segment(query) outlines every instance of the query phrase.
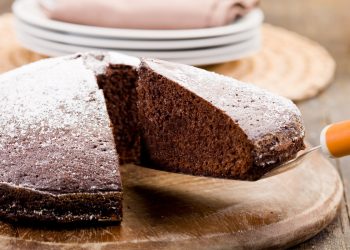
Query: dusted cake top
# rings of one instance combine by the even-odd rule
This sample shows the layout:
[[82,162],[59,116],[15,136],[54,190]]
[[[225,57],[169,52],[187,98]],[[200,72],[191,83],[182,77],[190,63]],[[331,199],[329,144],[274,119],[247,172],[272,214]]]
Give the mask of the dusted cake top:
[[121,189],[119,172],[116,167],[118,161],[103,93],[98,87],[95,74],[103,72],[110,63],[120,63],[134,65],[139,64],[137,59],[119,55],[107,54],[86,54],[78,55],[44,60],[7,73],[0,78],[0,108],[1,112],[0,127],[0,165],[2,169],[0,177],[0,181],[12,185],[55,193],[63,193],[109,191],[116,191]]

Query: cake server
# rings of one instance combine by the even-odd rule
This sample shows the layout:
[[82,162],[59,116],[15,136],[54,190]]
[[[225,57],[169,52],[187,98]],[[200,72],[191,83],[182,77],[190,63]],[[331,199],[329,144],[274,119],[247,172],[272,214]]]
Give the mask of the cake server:
[[283,163],[264,175],[262,178],[267,178],[286,171],[295,167],[306,157],[311,153],[321,149],[323,153],[329,157],[334,158],[339,158],[345,156],[350,155],[350,120],[346,120],[338,123],[331,124],[325,127],[322,131],[320,135],[320,145],[308,149],[300,154],[295,158]]

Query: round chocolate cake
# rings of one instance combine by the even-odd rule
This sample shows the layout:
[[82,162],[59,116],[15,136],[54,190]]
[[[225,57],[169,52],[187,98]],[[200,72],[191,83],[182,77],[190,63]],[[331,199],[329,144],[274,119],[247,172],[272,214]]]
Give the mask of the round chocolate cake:
[[48,221],[62,223],[82,221],[120,221],[122,217],[122,189],[118,163],[132,162],[168,171],[216,177],[250,180],[255,180],[275,166],[292,158],[303,148],[304,129],[299,111],[292,102],[245,83],[189,66],[157,60],[142,60],[141,66],[138,59],[114,53],[87,53],[39,61],[2,75],[0,79],[0,216],[12,220],[27,220]]
[[[136,69],[139,63],[138,59],[112,54],[81,54],[72,56],[43,60],[18,69],[3,75],[0,80],[0,108],[1,112],[0,131],[0,215],[11,220],[30,219],[62,223],[78,221],[120,221],[122,217],[122,189],[115,146],[116,141],[121,159],[135,160],[139,156],[139,142],[137,138],[137,120],[132,114],[136,109],[135,91]],[[114,104],[107,103],[108,111],[114,115],[109,118],[105,100],[119,102]],[[111,126],[115,128],[113,137]],[[115,86],[109,86],[112,80]]]

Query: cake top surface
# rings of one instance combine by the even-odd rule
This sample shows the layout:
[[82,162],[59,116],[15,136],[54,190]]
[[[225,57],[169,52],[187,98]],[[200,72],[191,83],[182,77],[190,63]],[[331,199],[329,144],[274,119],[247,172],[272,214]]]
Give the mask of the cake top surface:
[[96,80],[96,74],[103,73],[109,64],[126,64],[133,67],[138,65],[137,59],[116,54],[93,54],[89,53],[43,60],[23,67],[5,74],[0,78],[0,108],[1,112],[0,127],[0,182],[21,187],[59,194],[82,192],[119,191],[121,187],[114,141],[102,91],[98,87]]
[[142,59],[142,65],[148,67],[158,74],[177,83],[181,86],[194,93],[222,111],[232,118],[243,130],[247,135],[249,139],[258,141],[267,135],[289,129],[289,134],[294,137],[290,140],[304,137],[304,128],[302,124],[301,115],[297,107],[288,99],[281,97],[259,88],[251,84],[241,82],[231,78],[191,66],[175,63],[154,59]]

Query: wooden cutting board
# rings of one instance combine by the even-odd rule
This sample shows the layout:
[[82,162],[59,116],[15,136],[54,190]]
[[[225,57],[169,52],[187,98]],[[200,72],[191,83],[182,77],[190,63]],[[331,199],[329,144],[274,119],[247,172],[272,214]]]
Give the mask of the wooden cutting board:
[[38,228],[0,223],[0,249],[10,248],[15,249],[127,249],[219,249],[246,248],[271,248],[292,246],[314,236],[334,219],[342,197],[342,184],[336,169],[318,153],[314,153],[295,168],[284,173],[255,182],[246,182],[190,176],[163,172],[130,165],[122,166],[122,173],[125,193],[124,198],[124,220],[121,225],[87,228],[45,228]]

